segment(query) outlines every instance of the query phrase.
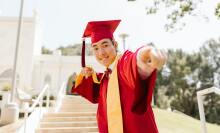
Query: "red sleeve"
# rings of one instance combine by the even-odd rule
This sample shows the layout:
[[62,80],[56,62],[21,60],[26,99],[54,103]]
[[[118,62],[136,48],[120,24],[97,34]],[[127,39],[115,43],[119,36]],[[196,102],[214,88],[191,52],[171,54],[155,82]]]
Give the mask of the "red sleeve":
[[144,113],[147,109],[147,107],[151,105],[152,96],[155,84],[156,78],[156,71],[155,71],[145,80],[141,80],[141,79],[138,73],[137,64],[137,58],[136,58],[138,50],[134,53],[130,51],[126,51],[123,55],[119,61],[118,66],[119,74],[122,80],[129,84],[127,89],[131,89],[133,91],[132,102],[132,109],[131,107],[132,112],[140,113]]
[[92,77],[88,77],[87,79],[84,78],[81,84],[79,84],[76,88],[72,88],[72,91],[80,95],[88,100],[93,103],[98,103],[99,93],[99,87],[100,85],[93,82],[93,81]]

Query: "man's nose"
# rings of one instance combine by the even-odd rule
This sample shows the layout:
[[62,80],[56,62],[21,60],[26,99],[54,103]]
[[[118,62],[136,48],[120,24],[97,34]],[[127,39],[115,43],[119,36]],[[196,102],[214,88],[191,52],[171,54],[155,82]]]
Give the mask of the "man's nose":
[[105,50],[102,48],[100,48],[98,52],[99,56],[101,56],[105,54]]

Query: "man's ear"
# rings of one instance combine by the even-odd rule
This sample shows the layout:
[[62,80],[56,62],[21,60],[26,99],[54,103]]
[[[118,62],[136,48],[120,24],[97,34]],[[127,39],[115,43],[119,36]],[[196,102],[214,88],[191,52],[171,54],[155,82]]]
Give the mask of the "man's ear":
[[116,50],[118,48],[118,44],[117,41],[113,40],[113,43]]

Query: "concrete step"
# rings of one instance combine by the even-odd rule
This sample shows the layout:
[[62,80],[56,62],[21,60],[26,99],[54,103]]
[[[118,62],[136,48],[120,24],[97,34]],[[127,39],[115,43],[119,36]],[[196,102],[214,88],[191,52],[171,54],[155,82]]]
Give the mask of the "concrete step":
[[90,102],[84,98],[80,96],[65,96],[65,98],[64,96],[62,100],[64,101],[67,100],[75,100],[86,101]]
[[77,107],[71,106],[73,107],[69,106],[70,107],[66,106],[66,107],[61,106],[60,109],[61,110],[65,110],[65,109],[69,110],[67,109],[78,110],[86,110],[84,109],[92,110],[90,109],[94,110],[97,110],[97,107]]
[[66,112],[70,113],[73,112],[71,113],[75,113],[84,112],[82,113],[87,112],[97,112],[97,108],[90,108],[80,109],[74,108],[76,109],[66,108],[61,108],[57,111],[60,112],[65,112],[68,113]]
[[96,112],[98,110],[96,109],[61,109],[63,108],[59,109],[59,112]]
[[85,121],[81,122],[75,121],[77,122],[41,122],[40,124],[40,128],[44,128],[55,127],[97,127],[97,122],[95,121]]
[[66,122],[81,121],[96,121],[96,117],[94,116],[86,117],[88,116],[76,116],[74,117],[47,117],[42,119],[41,122]]
[[98,107],[98,105],[97,104],[87,103],[81,104],[83,103],[74,103],[76,104],[70,103],[62,103],[62,105],[60,106],[65,107]]
[[92,103],[89,101],[85,99],[65,99],[67,100],[62,100],[62,103],[66,103],[66,104],[70,103],[71,105],[71,103],[80,104],[90,104],[94,105],[97,103]]
[[70,99],[68,100],[63,100],[62,103],[65,104],[93,104],[91,102],[84,100],[85,99],[79,100]]
[[62,104],[60,108],[67,109],[87,109],[92,108],[93,109],[97,109],[97,106],[93,106],[89,105],[91,106],[87,105],[79,105],[71,104],[73,105],[70,105],[66,106],[68,105],[64,106]]
[[96,112],[60,112],[56,113],[52,113],[46,114],[45,113],[44,118],[49,117],[61,117],[76,116],[96,116]]
[[51,127],[53,128],[40,128],[36,130],[36,133],[82,133],[97,132],[98,130],[98,128],[96,127],[67,127],[57,128]]
[[65,96],[62,100],[62,104],[60,108],[57,113],[52,113],[44,114],[43,118],[40,123],[39,127],[36,131],[36,133],[98,133],[98,129],[96,120],[97,104],[93,104],[86,100],[80,96]]

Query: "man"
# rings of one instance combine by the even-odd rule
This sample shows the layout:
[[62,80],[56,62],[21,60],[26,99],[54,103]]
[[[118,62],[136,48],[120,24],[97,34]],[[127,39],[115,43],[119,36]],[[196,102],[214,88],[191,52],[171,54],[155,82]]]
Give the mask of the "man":
[[[84,33],[82,37],[91,37],[93,52],[98,62],[107,68],[104,73],[95,73],[93,69],[85,66],[85,59],[82,57],[82,70],[76,80],[76,86],[71,91],[76,92],[93,103],[98,103],[97,117],[99,132],[102,133],[158,133],[151,105],[152,95],[156,78],[156,71],[162,67],[165,64],[166,58],[165,54],[159,50],[151,46],[144,46],[140,48],[135,52],[127,51],[122,55],[117,55],[117,50],[118,44],[114,39],[113,34],[120,22],[120,20],[112,20],[108,21],[93,21],[88,23]],[[83,54],[85,49],[83,48]]]

